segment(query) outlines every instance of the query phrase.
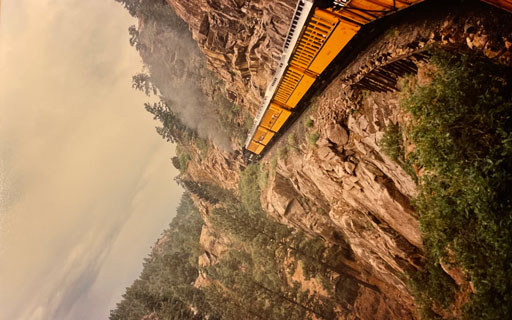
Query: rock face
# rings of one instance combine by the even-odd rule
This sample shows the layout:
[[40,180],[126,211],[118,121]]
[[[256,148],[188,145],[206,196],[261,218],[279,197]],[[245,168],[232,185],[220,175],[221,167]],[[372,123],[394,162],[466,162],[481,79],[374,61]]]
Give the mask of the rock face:
[[238,105],[250,108],[251,113],[255,114],[268,82],[270,80],[281,54],[281,49],[288,29],[290,18],[297,2],[293,0],[259,0],[255,1],[243,0],[196,0],[192,1],[172,0],[167,0],[179,16],[189,24],[193,36],[206,56],[208,65],[213,71],[225,81],[228,95]]
[[195,287],[207,286],[210,282],[210,280],[204,272],[204,268],[211,266],[217,263],[220,257],[230,249],[233,244],[230,239],[219,234],[211,226],[209,220],[210,212],[213,208],[212,205],[196,196],[192,194],[192,198],[202,216],[205,223],[201,231],[200,240],[199,240],[203,251],[198,259],[199,275],[194,284]]
[[219,185],[234,192],[238,192],[239,176],[240,171],[244,166],[241,156],[230,153],[212,146],[204,157],[201,156],[201,151],[196,149],[195,159],[189,162],[187,172],[194,180]]
[[[393,306],[385,313],[396,314],[389,319],[413,319],[412,298],[401,275],[419,266],[422,259],[422,240],[416,215],[409,200],[416,192],[416,184],[403,170],[383,153],[377,143],[383,133],[386,124],[398,117],[397,99],[391,94],[385,94],[377,99],[369,99],[364,105],[369,108],[364,114],[347,117],[346,128],[332,120],[348,105],[338,104],[338,109],[328,111],[328,106],[340,97],[340,88],[334,83],[318,101],[318,113],[323,115],[322,119],[318,118],[315,125],[318,129],[321,137],[318,148],[305,148],[305,156],[292,155],[278,162],[276,175],[269,181],[269,187],[263,192],[262,201],[267,212],[284,222],[301,228],[314,235],[319,235],[329,241],[339,241],[341,236],[349,243],[355,257],[355,267],[363,274],[370,275],[363,280],[379,287],[381,293],[360,291],[360,299],[380,300],[383,294]],[[368,306],[362,306],[362,301],[356,300],[362,313]],[[360,315],[360,319],[373,319]]]
[[[439,45],[449,49],[473,49],[500,63],[511,65],[508,39],[512,34],[512,26],[502,33],[506,36],[490,45],[488,41],[475,40],[493,38],[487,33],[494,33],[491,21],[507,19],[500,11],[491,11],[484,17],[476,18],[470,13],[482,7],[477,3],[473,9],[463,10],[456,15],[437,16],[433,19],[406,21],[395,26],[396,37],[385,35],[379,38],[336,78],[315,101],[316,110],[311,116],[314,120],[314,129],[320,137],[313,148],[303,144],[299,146],[300,152],[293,152],[277,162],[276,174],[269,180],[269,185],[264,191],[261,199],[267,212],[283,222],[300,228],[330,241],[336,241],[338,233],[343,235],[354,253],[355,263],[364,280],[378,287],[379,293],[362,287],[354,305],[354,314],[361,319],[411,319],[417,317],[412,297],[403,276],[408,271],[422,268],[424,260],[423,245],[417,216],[410,202],[417,192],[416,183],[402,168],[385,154],[378,144],[388,125],[406,122],[406,115],[402,114],[399,107],[399,91],[380,92],[362,91],[354,85],[371,72],[391,62],[419,51],[429,45]],[[416,61],[418,81],[426,82],[428,70],[423,62]],[[462,286],[463,282],[459,273],[448,270],[449,275]],[[489,46],[495,48],[496,55],[487,50]],[[467,23],[477,27],[467,29]]]
[[[346,319],[417,319],[417,315],[412,297],[403,275],[408,271],[420,268],[424,261],[423,245],[417,216],[410,202],[418,190],[415,182],[399,165],[385,155],[379,144],[387,126],[406,121],[399,109],[399,95],[396,91],[363,93],[353,86],[374,69],[399,58],[423,50],[427,45],[436,44],[451,49],[473,49],[500,63],[510,64],[512,60],[512,28],[501,11],[489,11],[484,18],[475,18],[473,13],[489,9],[479,4],[473,4],[459,11],[446,12],[443,16],[427,12],[418,17],[397,23],[393,33],[380,35],[371,46],[357,55],[353,62],[331,82],[328,88],[315,100],[316,110],[312,115],[319,138],[315,146],[300,144],[298,150],[277,161],[277,165],[261,195],[262,207],[275,219],[333,243],[348,243],[355,259],[346,262],[354,269],[356,279],[367,285],[361,285],[351,313]],[[225,81],[229,98],[254,113],[274,69],[295,1],[291,0],[272,1],[268,0],[197,0],[191,1],[167,0],[180,16],[188,23],[194,38],[207,58],[209,67]],[[186,173],[199,180],[217,183],[236,192],[239,179],[239,171],[243,166],[240,156],[215,150],[204,159],[192,162]],[[206,229],[200,238],[206,253],[201,258],[201,265],[212,264],[229,244],[225,239],[217,239],[211,230]],[[422,61],[416,61],[419,81],[428,81],[420,78],[426,74]],[[493,28],[500,28],[501,39],[491,36]],[[273,156],[270,152],[262,162],[267,162]],[[200,211],[207,217],[208,207]],[[208,280],[203,277],[197,284]]]

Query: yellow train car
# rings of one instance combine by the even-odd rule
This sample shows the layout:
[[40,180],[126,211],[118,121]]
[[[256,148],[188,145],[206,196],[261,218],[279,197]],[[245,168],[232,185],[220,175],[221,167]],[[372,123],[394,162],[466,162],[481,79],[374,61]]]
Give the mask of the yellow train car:
[[274,137],[275,133],[279,131],[288,118],[290,117],[291,113],[290,111],[272,102],[269,107],[265,112],[251,139],[250,143],[247,145],[247,149],[252,152],[259,155],[264,148],[270,141]]
[[[297,4],[285,42],[282,58],[263,99],[260,110],[248,135],[244,148],[255,155],[261,155],[293,113],[299,103],[320,75],[358,32],[362,26],[380,18],[423,1],[424,0],[333,0],[330,6],[325,6],[326,1],[299,0]],[[482,0],[498,7],[512,12],[512,0]]]
[[294,66],[290,66],[287,70],[272,101],[280,104],[284,106],[288,109],[293,109],[307,92],[316,79],[317,75],[313,74],[302,68],[298,68]]
[[277,132],[282,126],[292,113],[290,111],[280,106],[275,103],[271,103],[269,107],[265,113],[262,119],[260,126],[261,127]]
[[332,2],[338,4],[328,8],[320,8],[314,0],[299,0],[290,27],[283,51],[283,55],[280,64],[263,100],[262,106],[246,141],[245,149],[256,155],[260,155],[286,122],[298,104],[324,70],[346,45],[357,33],[361,26],[399,8],[394,5],[396,1],[401,8],[422,0],[402,0],[398,1],[388,0],[340,0]]
[[265,147],[265,145],[258,143],[252,140],[251,140],[248,145],[246,149],[252,153],[259,156]]
[[330,11],[316,8],[312,17],[302,36],[296,51],[290,63],[293,66],[300,66],[312,73],[320,75],[330,63],[361,28],[358,24],[348,21],[340,19],[340,15]]

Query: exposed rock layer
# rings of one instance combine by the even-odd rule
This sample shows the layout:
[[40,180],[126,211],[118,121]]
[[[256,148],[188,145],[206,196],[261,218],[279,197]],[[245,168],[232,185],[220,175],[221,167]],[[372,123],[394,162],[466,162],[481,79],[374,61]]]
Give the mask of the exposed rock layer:
[[[421,235],[416,214],[409,201],[417,193],[415,183],[405,171],[382,152],[379,143],[387,125],[405,121],[399,109],[398,92],[390,92],[363,94],[352,86],[380,66],[422,50],[432,43],[454,50],[474,50],[500,63],[510,64],[512,60],[512,32],[507,15],[479,4],[472,4],[460,10],[456,8],[442,16],[426,11],[422,14],[396,23],[391,33],[383,33],[342,72],[315,101],[317,108],[313,115],[320,138],[313,148],[301,144],[300,150],[278,161],[277,167],[262,195],[262,203],[265,210],[281,222],[300,228],[312,236],[319,236],[330,242],[340,243],[346,239],[354,254],[354,261],[347,261],[356,271],[360,281],[376,286],[377,291],[361,286],[349,319],[415,319],[417,316],[413,300],[403,276],[405,272],[420,268],[424,260]],[[209,65],[226,82],[230,98],[254,113],[277,59],[294,1],[197,0],[193,1],[167,0],[189,25],[194,37],[207,57]],[[203,180],[216,181],[226,188],[237,190],[239,160],[219,152],[191,166],[187,173]],[[202,259],[203,264],[214,263],[210,252],[221,252],[226,244],[221,241],[215,242],[206,231],[202,241],[208,252]],[[424,64],[418,61],[419,78]],[[480,17],[475,17],[475,12],[486,12]],[[267,160],[273,156],[271,151],[267,156]]]
[[296,1],[292,0],[259,0],[255,1],[243,0],[199,0],[189,1],[167,0],[179,16],[189,24],[193,37],[207,57],[209,67],[217,73],[226,83],[228,95],[235,103],[248,108],[255,113],[268,82],[272,75],[281,54],[281,50]]

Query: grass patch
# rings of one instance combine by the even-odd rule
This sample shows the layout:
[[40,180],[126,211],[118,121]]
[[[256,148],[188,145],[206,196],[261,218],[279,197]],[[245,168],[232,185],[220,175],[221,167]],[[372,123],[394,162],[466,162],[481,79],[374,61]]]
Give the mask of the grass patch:
[[313,128],[314,124],[314,122],[312,118],[308,117],[306,121],[304,122],[304,126],[309,129]]
[[[289,151],[287,146],[280,146],[277,154],[279,159],[285,159],[287,156]],[[276,160],[276,165],[277,163],[277,158]]]
[[240,182],[239,187],[241,198],[243,204],[249,211],[254,212],[259,212],[262,210],[260,200],[261,187],[260,186],[261,165],[258,163],[254,163],[247,166],[245,170],[241,172]]
[[307,141],[309,145],[315,146],[317,141],[319,140],[319,134],[317,132],[313,132],[307,136]]
[[403,135],[402,130],[398,124],[391,124],[386,127],[386,130],[382,138],[379,142],[380,148],[381,146],[383,152],[387,155],[394,161],[399,164],[402,168],[406,172],[417,182],[417,177],[412,165],[414,157],[406,159],[405,156],[405,149]]
[[259,175],[259,177],[258,181],[260,188],[260,189],[264,189],[267,186],[268,182],[269,175],[269,171],[262,169]]
[[[415,150],[412,155],[416,164],[426,169],[420,180],[420,192],[414,204],[418,211],[425,244],[431,263],[440,260],[449,262],[449,250],[453,252],[457,261],[474,284],[476,292],[465,307],[465,319],[507,319],[512,312],[512,196],[510,189],[512,185],[512,70],[489,63],[479,57],[455,56],[442,52],[436,52],[431,61],[437,70],[431,76],[432,81],[427,86],[419,86],[413,82],[407,84],[401,105],[413,116],[413,123],[407,133],[415,145]],[[412,277],[418,300],[434,302],[445,290],[439,269],[431,269],[417,278]]]

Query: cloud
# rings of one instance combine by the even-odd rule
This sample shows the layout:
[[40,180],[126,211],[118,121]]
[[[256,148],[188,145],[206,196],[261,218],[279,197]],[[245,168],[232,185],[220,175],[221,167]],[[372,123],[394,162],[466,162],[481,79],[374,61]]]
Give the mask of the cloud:
[[[116,234],[106,238],[98,238],[96,234],[90,233],[87,238],[74,247],[64,261],[60,261],[53,271],[47,275],[45,283],[53,283],[43,288],[44,292],[34,299],[31,304],[33,309],[26,312],[21,318],[24,319],[69,319],[68,315],[74,304],[82,298],[88,292],[95,281],[98,275],[104,260],[111,248],[112,241]],[[107,243],[107,247],[102,246]]]
[[120,292],[131,283],[141,268],[141,261],[158,234],[172,218],[181,192],[171,180],[175,174],[169,160],[174,151],[154,131],[155,123],[143,107],[146,97],[130,88],[131,75],[141,69],[140,59],[128,44],[127,27],[134,22],[115,1],[24,0],[3,2],[0,32],[0,225],[0,320],[7,319],[92,319],[105,318],[114,301],[120,299]]

